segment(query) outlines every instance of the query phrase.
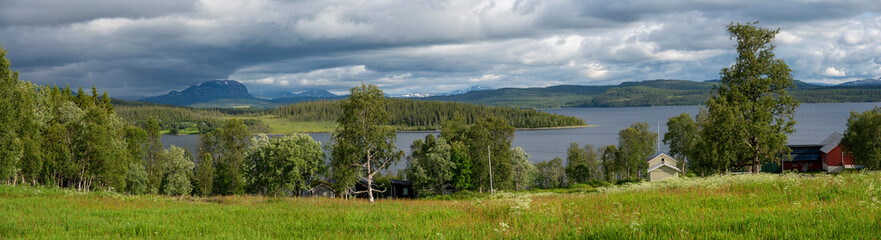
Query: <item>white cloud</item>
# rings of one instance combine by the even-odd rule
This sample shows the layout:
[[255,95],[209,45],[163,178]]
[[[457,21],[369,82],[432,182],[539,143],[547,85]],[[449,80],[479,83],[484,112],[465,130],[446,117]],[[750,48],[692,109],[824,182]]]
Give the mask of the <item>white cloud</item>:
[[786,60],[797,79],[819,79],[848,77],[865,78],[881,76],[881,6],[872,0],[835,2],[791,0],[768,2],[727,0],[717,1],[588,1],[566,0],[542,1],[519,0],[429,1],[322,1],[220,0],[180,1],[160,0],[148,2],[82,0],[89,4],[16,0],[7,0],[0,9],[0,40],[24,78],[39,82],[115,88],[120,91],[162,93],[212,79],[236,79],[258,88],[274,87],[295,90],[324,88],[341,92],[362,81],[381,85],[388,93],[400,90],[453,90],[477,83],[503,87],[546,86],[550,84],[613,84],[624,81],[664,78],[703,80],[717,78],[719,69],[734,62],[733,44],[725,30],[725,24],[762,19],[761,26],[783,29],[777,36],[777,57]]
[[827,67],[823,73],[824,75],[829,76],[838,77],[842,77],[847,75],[845,71],[839,70],[833,67]]
[[469,78],[468,81],[473,83],[480,82],[490,82],[501,79],[503,77],[502,76],[494,74],[485,74],[477,78]]
[[776,41],[783,44],[797,44],[803,41],[803,38],[800,37],[788,31],[782,31],[776,35]]

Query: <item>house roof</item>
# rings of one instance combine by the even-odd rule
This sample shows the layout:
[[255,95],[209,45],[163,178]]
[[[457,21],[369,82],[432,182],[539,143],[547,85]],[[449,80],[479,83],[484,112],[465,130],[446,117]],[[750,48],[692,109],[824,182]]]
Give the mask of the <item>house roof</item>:
[[659,152],[655,154],[646,159],[646,161],[649,161],[659,156],[663,155],[668,157],[669,158],[673,159],[673,158],[666,154],[662,152]]
[[651,167],[646,171],[649,172],[650,172],[664,166],[671,168],[679,172],[681,172],[681,170],[674,166],[664,163],[660,163]]
[[823,153],[827,153],[827,154],[836,147],[838,146],[841,141],[843,137],[842,133],[834,132],[819,144],[823,145],[820,149]]
[[405,180],[389,179],[390,183],[400,185],[413,185],[412,182],[406,181]]

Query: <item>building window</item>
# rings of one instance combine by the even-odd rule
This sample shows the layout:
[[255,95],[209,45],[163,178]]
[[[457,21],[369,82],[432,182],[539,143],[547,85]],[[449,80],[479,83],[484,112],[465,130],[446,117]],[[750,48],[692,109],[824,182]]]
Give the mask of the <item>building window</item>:
[[404,196],[408,195],[408,188],[403,188],[403,195],[406,195]]

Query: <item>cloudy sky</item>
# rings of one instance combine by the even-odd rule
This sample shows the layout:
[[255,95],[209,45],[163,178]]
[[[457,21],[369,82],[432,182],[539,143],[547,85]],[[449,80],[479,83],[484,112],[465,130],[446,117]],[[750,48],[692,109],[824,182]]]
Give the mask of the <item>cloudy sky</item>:
[[443,92],[479,85],[494,87],[539,87],[563,84],[600,85],[649,79],[705,80],[718,78],[719,70],[734,62],[733,43],[725,31],[725,24],[760,20],[760,26],[782,29],[776,40],[778,57],[790,64],[796,78],[810,82],[831,83],[881,76],[881,4],[876,0],[854,1],[794,0],[782,1],[748,0],[617,0],[605,1],[559,0],[538,1],[526,0],[421,0],[309,1],[163,0],[141,1],[113,0],[0,0],[0,42],[22,79],[42,83],[89,87],[95,85],[115,96],[141,96],[162,94],[208,80],[227,79],[242,81],[253,91],[278,90],[298,91],[324,89],[340,93],[361,82],[378,85],[388,93]]

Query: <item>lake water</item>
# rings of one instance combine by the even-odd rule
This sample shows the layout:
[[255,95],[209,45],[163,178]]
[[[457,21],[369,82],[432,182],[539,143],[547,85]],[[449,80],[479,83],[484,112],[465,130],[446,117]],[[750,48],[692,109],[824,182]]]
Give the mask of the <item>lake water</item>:
[[[653,107],[593,108],[578,108],[544,109],[544,111],[582,118],[589,124],[597,126],[583,128],[539,130],[516,130],[512,146],[521,146],[530,156],[530,161],[537,162],[551,159],[558,157],[565,159],[567,149],[570,143],[591,144],[596,148],[617,143],[618,132],[633,123],[643,121],[648,122],[654,132],[660,126],[661,137],[667,131],[666,122],[669,118],[685,112],[693,116],[697,114],[700,106],[659,106]],[[813,104],[802,104],[798,109],[796,115],[796,132],[789,137],[790,144],[817,144],[834,132],[843,132],[846,128],[846,123],[851,111],[863,112],[871,109],[880,103],[817,103]],[[162,142],[167,146],[172,145],[185,146],[194,152],[198,136],[194,135],[165,135]],[[409,154],[411,142],[425,137],[429,132],[399,132],[396,146]],[[326,144],[330,137],[329,133],[308,134],[316,140]],[[397,166],[393,166],[392,171],[405,167],[405,161],[401,161]],[[667,151],[667,146],[661,146],[661,151]]]

